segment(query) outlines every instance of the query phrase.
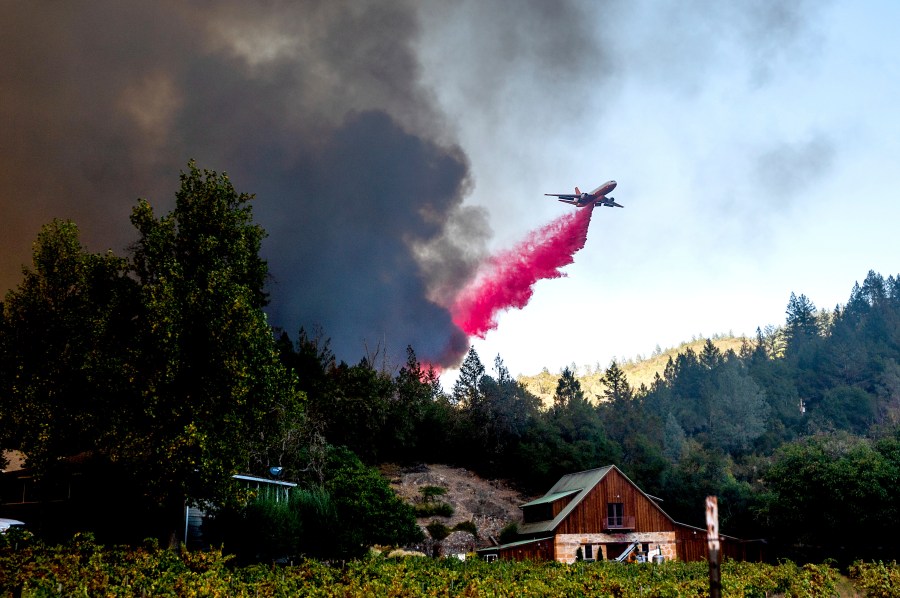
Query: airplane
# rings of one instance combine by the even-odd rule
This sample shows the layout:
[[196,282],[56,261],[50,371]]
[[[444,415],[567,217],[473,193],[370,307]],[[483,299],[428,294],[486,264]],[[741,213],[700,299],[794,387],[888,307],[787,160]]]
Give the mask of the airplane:
[[552,196],[557,197],[560,202],[569,204],[579,208],[590,205],[622,208],[623,206],[615,202],[613,197],[606,197],[606,194],[611,192],[617,185],[616,181],[610,180],[589,193],[581,192],[579,188],[575,186],[575,194],[544,194],[547,196]]

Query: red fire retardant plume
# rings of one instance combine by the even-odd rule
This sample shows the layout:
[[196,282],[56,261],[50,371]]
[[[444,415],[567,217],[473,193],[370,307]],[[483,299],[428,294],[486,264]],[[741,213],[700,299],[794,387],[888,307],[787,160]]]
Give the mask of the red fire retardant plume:
[[533,285],[539,280],[566,276],[559,269],[574,262],[574,254],[585,246],[593,206],[587,206],[559,218],[542,228],[529,234],[528,238],[513,249],[491,257],[481,268],[474,281],[461,291],[451,308],[453,322],[468,335],[483,338],[488,331],[497,328],[496,316],[502,311],[512,308],[522,309],[533,295]]

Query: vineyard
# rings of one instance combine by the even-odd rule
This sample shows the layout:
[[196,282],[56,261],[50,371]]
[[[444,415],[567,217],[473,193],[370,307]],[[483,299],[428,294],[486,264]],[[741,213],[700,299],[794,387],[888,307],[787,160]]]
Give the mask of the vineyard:
[[[78,538],[68,545],[52,547],[29,543],[0,549],[0,596],[138,596],[245,596],[252,597],[303,596],[327,597],[386,596],[617,596],[696,597],[708,595],[708,570],[705,564],[673,562],[656,565],[605,563],[578,563],[574,564],[510,562],[486,563],[473,558],[466,560],[413,557],[394,559],[377,556],[340,565],[330,565],[308,559],[286,566],[260,565],[234,567],[220,551],[195,552],[164,550],[151,543],[141,548],[103,548],[87,538]],[[813,597],[834,595],[839,572],[829,565],[796,565],[788,561],[775,565],[726,561],[722,567],[723,596],[772,596]],[[900,592],[900,565],[892,565],[856,563],[849,572],[861,596],[895,596]]]

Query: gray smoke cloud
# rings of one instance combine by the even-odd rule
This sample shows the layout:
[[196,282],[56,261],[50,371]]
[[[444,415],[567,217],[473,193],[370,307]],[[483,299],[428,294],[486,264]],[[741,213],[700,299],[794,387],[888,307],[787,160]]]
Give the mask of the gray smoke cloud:
[[[836,152],[836,143],[821,132],[809,139],[793,143],[784,142],[775,147],[768,148],[757,160],[755,171],[760,180],[767,179],[778,181],[780,189],[790,196],[804,189],[812,182],[824,176],[833,165]],[[765,200],[769,205],[778,204],[778,198],[774,197]]]
[[[4,224],[0,262],[0,286],[8,290],[20,280],[20,265],[29,261],[29,247],[40,226],[54,217],[75,219],[89,248],[123,250],[135,237],[127,217],[137,197],[148,197],[160,213],[171,208],[179,170],[193,157],[202,168],[227,171],[239,190],[256,193],[255,217],[270,233],[263,250],[272,274],[270,321],[294,334],[300,326],[323,328],[339,357],[354,361],[377,345],[397,356],[410,343],[424,359],[450,365],[467,349],[467,340],[429,293],[432,279],[446,289],[459,285],[478,258],[447,238],[447,222],[480,216],[461,208],[469,183],[467,159],[440,118],[419,81],[418,63],[411,46],[419,34],[415,10],[406,3],[269,2],[261,6],[238,2],[181,2],[125,3],[109,1],[75,5],[67,3],[3,3],[0,7],[0,117],[4,131],[0,156],[0,219]],[[417,260],[417,253],[428,253],[427,268]],[[484,222],[475,228],[489,234]]]

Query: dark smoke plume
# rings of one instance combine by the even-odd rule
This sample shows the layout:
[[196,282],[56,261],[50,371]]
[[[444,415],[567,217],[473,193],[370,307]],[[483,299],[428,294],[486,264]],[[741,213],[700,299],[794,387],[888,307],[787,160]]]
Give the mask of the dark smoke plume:
[[[323,328],[339,358],[356,361],[365,348],[382,344],[399,359],[408,343],[426,360],[452,365],[468,341],[439,302],[468,284],[491,233],[482,210],[461,205],[472,184],[468,161],[441,110],[483,133],[475,142],[490,146],[487,168],[530,162],[515,156],[530,151],[522,139],[547,139],[561,131],[578,135],[586,119],[601,118],[591,98],[610,97],[630,83],[656,81],[661,88],[699,89],[719,56],[751,56],[760,63],[749,78],[766,81],[765,65],[804,39],[804,18],[815,6],[807,0],[786,3],[768,0],[750,7],[704,0],[689,10],[606,0],[602,2],[381,0],[268,0],[264,2],[189,0],[58,2],[0,1],[0,292],[17,285],[39,227],[54,218],[75,219],[90,249],[123,251],[135,237],[127,217],[138,196],[150,199],[159,214],[171,208],[180,170],[193,157],[200,167],[229,173],[238,190],[256,193],[255,216],[270,233],[262,248],[272,271],[270,321],[294,334],[300,326]],[[439,110],[436,90],[426,88],[423,79],[452,92]],[[429,61],[431,80],[423,76],[420,60]]]
[[[239,190],[256,193],[255,216],[270,233],[263,250],[272,274],[270,321],[294,334],[300,326],[321,326],[339,357],[356,361],[367,347],[381,346],[400,357],[406,344],[412,344],[423,359],[450,364],[466,350],[467,341],[446,310],[428,299],[433,284],[455,285],[468,278],[473,258],[455,244],[446,242],[445,227],[455,219],[480,215],[460,208],[469,183],[467,158],[452,142],[419,82],[418,62],[412,48],[419,34],[415,8],[401,2],[303,3],[185,2],[172,0],[149,3],[100,1],[81,4],[33,2],[0,4],[0,120],[4,131],[0,156],[0,217],[5,231],[0,244],[0,289],[9,289],[20,280],[20,265],[29,261],[29,247],[41,225],[55,217],[75,219],[89,248],[123,250],[135,237],[127,216],[138,197],[147,197],[161,212],[171,208],[180,170],[193,157],[200,167],[228,172]],[[428,253],[428,269],[416,258]]]

